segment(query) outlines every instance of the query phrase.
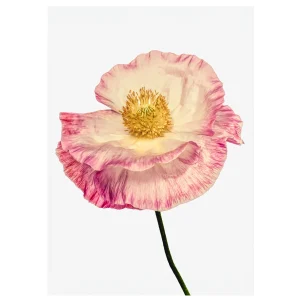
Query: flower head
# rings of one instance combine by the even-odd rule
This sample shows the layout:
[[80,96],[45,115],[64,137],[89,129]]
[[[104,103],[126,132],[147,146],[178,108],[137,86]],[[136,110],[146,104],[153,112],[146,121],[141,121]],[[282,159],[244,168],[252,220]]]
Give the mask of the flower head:
[[62,124],[62,137],[57,149],[57,154],[64,167],[65,173],[84,193],[85,198],[99,207],[121,209],[126,208],[139,209],[166,210],[196,198],[206,192],[215,182],[223,166],[226,156],[226,142],[242,144],[241,134],[242,120],[228,106],[224,106],[224,92],[222,84],[209,64],[193,55],[178,55],[156,51],[140,55],[127,65],[117,65],[102,77],[95,90],[96,99],[111,109],[88,113],[60,113]]

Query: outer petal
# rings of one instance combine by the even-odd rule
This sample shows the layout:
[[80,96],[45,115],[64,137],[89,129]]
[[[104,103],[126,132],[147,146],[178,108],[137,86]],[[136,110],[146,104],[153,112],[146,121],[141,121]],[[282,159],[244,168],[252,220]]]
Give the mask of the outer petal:
[[243,123],[240,117],[234,113],[232,109],[228,106],[222,106],[222,108],[217,112],[216,119],[214,123],[213,128],[216,137],[223,138],[227,141],[236,144],[242,144],[243,140],[241,138],[241,131]]
[[115,205],[109,202],[106,202],[98,191],[99,190],[94,183],[94,179],[98,172],[94,170],[89,166],[85,164],[82,164],[76,161],[68,152],[63,150],[61,143],[59,143],[57,148],[56,153],[60,160],[63,165],[65,174],[75,183],[77,187],[81,189],[84,193],[84,197],[90,202],[98,206],[103,208],[108,207],[117,209],[130,208],[135,208],[129,204],[118,205],[118,204]]
[[188,165],[177,159],[167,164],[157,164],[150,169],[144,171],[138,172],[128,170],[121,167],[108,167],[101,171],[96,171],[87,165],[78,163],[68,152],[63,150],[59,143],[57,153],[63,165],[67,176],[80,188],[84,191],[84,197],[99,207],[124,208],[132,208],[158,210],[167,210],[178,205],[189,201],[198,197],[207,191],[214,183],[217,178],[226,158],[226,146],[224,141],[203,137],[197,143],[201,149],[201,158],[196,164]]
[[191,132],[196,131],[201,134],[212,134],[211,127],[215,117],[216,111],[222,106],[224,94],[222,84],[219,80],[212,67],[203,60],[193,55],[176,55],[172,53],[165,53],[158,51],[152,51],[148,53],[140,55],[129,64],[120,64],[115,66],[107,73],[102,76],[100,81],[95,90],[96,99],[116,111],[120,111],[125,104],[128,92],[132,90],[138,91],[143,86],[150,89],[156,90],[165,96],[169,103],[174,123],[174,132]]
[[93,113],[83,114],[61,113],[60,118],[63,126],[61,143],[63,149],[69,152],[78,162],[86,164],[99,171],[110,166],[119,166],[134,171],[140,171],[148,169],[159,163],[162,164],[168,163],[177,158],[187,164],[192,164],[197,162],[199,158],[199,147],[192,139],[188,140],[183,140],[177,135],[167,134],[166,137],[149,140],[143,140],[134,138],[130,136],[125,132],[121,116],[113,111],[109,110],[105,111],[98,111]]

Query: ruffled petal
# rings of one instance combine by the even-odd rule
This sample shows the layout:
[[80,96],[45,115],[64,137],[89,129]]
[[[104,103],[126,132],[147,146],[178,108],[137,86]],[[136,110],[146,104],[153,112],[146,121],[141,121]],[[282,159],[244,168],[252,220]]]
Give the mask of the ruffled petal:
[[243,144],[243,140],[241,138],[241,131],[243,123],[240,117],[234,113],[232,109],[228,106],[222,106],[220,110],[218,111],[216,115],[216,119],[214,123],[213,128],[215,136],[219,138],[223,138],[227,141],[236,144]]
[[226,158],[226,146],[224,140],[218,140],[202,136],[198,139],[197,144],[200,148],[201,156],[197,163],[193,164],[186,164],[178,158],[167,164],[158,164],[147,170],[138,172],[129,170],[119,166],[115,167],[110,166],[100,171],[96,171],[89,166],[78,162],[67,151],[63,150],[60,144],[58,145],[57,154],[64,167],[65,173],[84,193],[85,198],[96,205],[103,208],[129,208],[159,210],[159,211],[171,209],[171,208],[194,199],[202,195],[213,185],[219,174]]
[[62,147],[61,143],[59,143],[57,148],[56,153],[60,161],[63,165],[64,171],[67,177],[69,177],[76,185],[76,186],[82,190],[84,194],[84,198],[95,205],[102,208],[108,207],[116,209],[130,208],[133,209],[135,208],[129,204],[118,205],[120,204],[115,204],[105,201],[102,196],[99,192],[99,188],[94,185],[94,179],[98,172],[94,170],[89,166],[85,164],[82,164],[77,161],[70,155],[68,151],[64,151]]
[[96,99],[116,111],[119,112],[126,103],[127,95],[130,90],[137,91],[144,86],[148,89],[156,90],[164,96],[168,101],[174,123],[174,132],[195,132],[199,134],[213,134],[211,129],[217,110],[222,106],[224,99],[224,91],[221,83],[211,66],[203,60],[193,55],[176,55],[172,53],[165,53],[158,51],[152,51],[146,54],[142,54],[128,64],[120,64],[115,66],[107,73],[102,76],[100,82],[95,89]]
[[122,123],[122,119],[121,115],[110,110],[84,114],[61,113],[60,118],[62,122],[62,139],[61,137],[62,148],[70,153],[78,162],[86,164],[99,171],[110,166],[120,166],[126,169],[134,171],[141,171],[151,168],[156,164],[165,164],[170,162],[177,158],[185,164],[193,164],[197,162],[199,158],[199,147],[192,139],[188,140],[182,140],[180,135],[169,133],[164,137],[153,139],[137,139],[127,134]]

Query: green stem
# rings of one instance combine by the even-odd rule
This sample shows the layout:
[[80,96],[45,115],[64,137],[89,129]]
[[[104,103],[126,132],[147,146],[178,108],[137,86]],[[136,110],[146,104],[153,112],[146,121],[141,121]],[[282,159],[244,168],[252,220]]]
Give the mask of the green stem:
[[181,287],[185,295],[190,295],[190,294],[182,278],[173,261],[168,244],[166,234],[164,228],[163,221],[161,215],[162,214],[158,211],[155,211],[156,216],[159,228],[161,235],[162,240],[166,256],[169,264]]

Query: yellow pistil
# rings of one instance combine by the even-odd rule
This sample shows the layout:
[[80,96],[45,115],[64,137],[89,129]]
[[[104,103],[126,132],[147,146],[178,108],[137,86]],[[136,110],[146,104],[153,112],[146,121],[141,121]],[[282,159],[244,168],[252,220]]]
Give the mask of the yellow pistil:
[[142,87],[138,93],[130,90],[127,96],[127,101],[125,107],[123,106],[121,112],[123,119],[123,123],[131,135],[140,138],[149,138],[151,139],[164,136],[164,133],[170,131],[172,127],[172,118],[165,97],[155,91]]

